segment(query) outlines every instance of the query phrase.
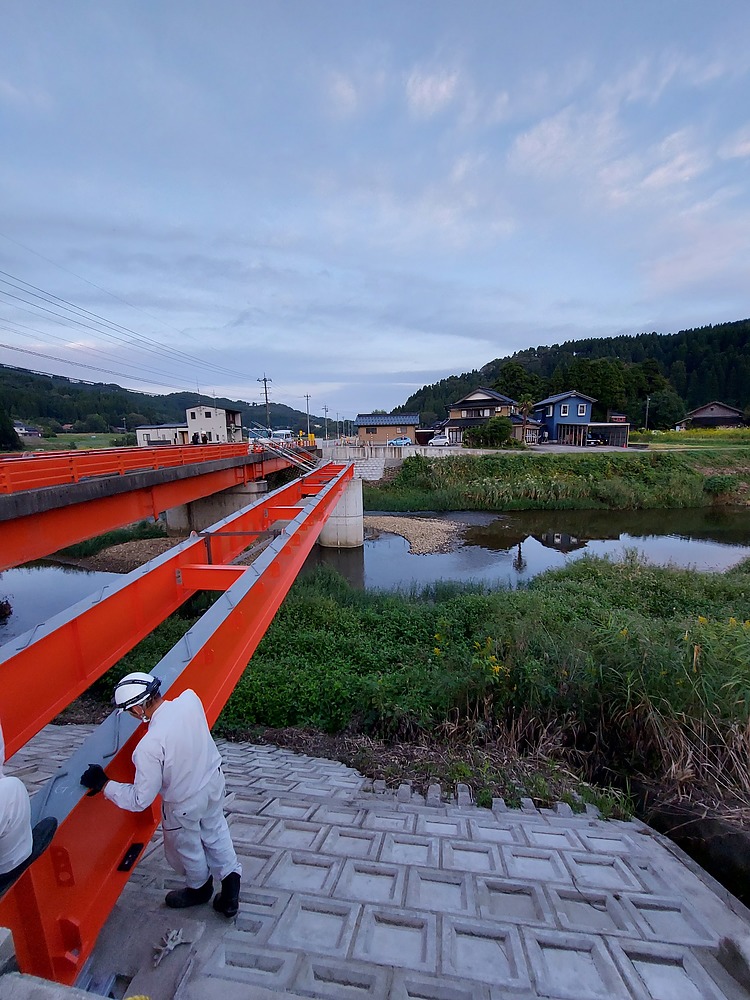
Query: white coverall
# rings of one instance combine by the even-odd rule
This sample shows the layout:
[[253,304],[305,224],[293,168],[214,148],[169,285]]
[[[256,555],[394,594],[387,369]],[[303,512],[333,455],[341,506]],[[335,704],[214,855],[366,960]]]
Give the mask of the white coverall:
[[104,788],[104,796],[123,809],[136,812],[145,810],[161,792],[162,798],[162,823],[166,859],[173,869],[186,877],[188,888],[199,888],[206,883],[210,874],[220,880],[233,872],[241,873],[241,866],[237,858],[223,811],[225,784],[219,752],[210,734],[202,703],[194,691],[188,689],[173,700],[164,701],[153,714],[146,733],[135,748],[132,759],[136,769],[134,784],[128,784],[110,780]]
[[5,747],[3,734],[0,726],[0,874],[6,874],[22,863],[31,855],[33,842],[30,812],[30,799],[23,783],[17,778],[4,775],[3,764],[5,757]]

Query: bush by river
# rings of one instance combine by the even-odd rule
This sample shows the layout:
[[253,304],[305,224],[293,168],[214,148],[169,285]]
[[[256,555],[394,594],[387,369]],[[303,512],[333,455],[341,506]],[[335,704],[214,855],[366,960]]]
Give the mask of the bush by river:
[[430,458],[415,456],[406,459],[392,482],[364,486],[365,507],[369,510],[416,511],[552,509],[579,508],[621,509],[678,508],[707,506],[717,502],[746,503],[750,494],[750,448],[740,448],[729,451],[704,450],[648,453],[585,452],[571,455],[540,453],[519,454],[495,453],[489,455]]

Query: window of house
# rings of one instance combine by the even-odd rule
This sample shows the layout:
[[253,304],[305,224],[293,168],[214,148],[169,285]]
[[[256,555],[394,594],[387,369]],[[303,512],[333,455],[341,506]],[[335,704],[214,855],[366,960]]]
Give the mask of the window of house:
[[375,435],[377,432],[377,427],[371,426],[369,426],[365,428],[365,433],[371,435]]
[[464,408],[464,410],[461,410],[461,416],[462,418],[466,418],[467,416],[467,412]]
[[207,440],[210,441],[212,440],[212,435],[211,431],[208,431],[207,434]]
[[551,417],[553,414],[553,407],[554,406],[550,405],[546,407],[546,416]]
[[488,408],[481,410],[481,415],[487,417],[491,416],[491,410]]
[[196,415],[195,411],[191,411],[189,415],[190,417],[190,419],[196,419]]
[[210,410],[206,410],[205,413],[206,418],[211,418],[212,414]]
[[585,403],[583,404],[578,404],[578,415],[581,416],[585,416],[586,412],[586,405]]
[[560,413],[562,418],[568,416],[569,412],[569,408],[568,404],[561,404]]

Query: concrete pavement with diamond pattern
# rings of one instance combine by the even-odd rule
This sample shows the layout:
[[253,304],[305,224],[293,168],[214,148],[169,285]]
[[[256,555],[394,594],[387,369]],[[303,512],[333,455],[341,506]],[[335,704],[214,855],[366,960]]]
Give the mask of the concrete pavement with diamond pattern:
[[[528,799],[518,811],[495,799],[492,811],[471,805],[468,789],[460,785],[456,801],[444,802],[435,786],[422,798],[405,785],[392,794],[341,764],[266,746],[220,743],[227,778],[229,823],[244,870],[240,914],[231,922],[206,906],[175,912],[163,907],[164,892],[180,884],[164,861],[159,834],[153,839],[104,929],[79,988],[117,997],[143,994],[154,1000],[272,1000],[282,995],[338,1000],[496,1000],[546,997],[564,1000],[731,1000],[749,996],[716,960],[720,937],[746,938],[749,913],[670,843],[639,822],[605,822],[592,810],[577,816],[563,803],[553,810],[537,810]],[[84,727],[48,728],[10,763],[31,788],[83,735]],[[178,927],[186,941],[153,967],[153,949],[165,932]],[[0,996],[28,1000],[22,977],[0,977]]]

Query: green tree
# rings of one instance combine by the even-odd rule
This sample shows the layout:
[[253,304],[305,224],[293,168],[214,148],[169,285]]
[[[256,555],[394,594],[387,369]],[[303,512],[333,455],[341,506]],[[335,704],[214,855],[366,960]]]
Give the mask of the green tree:
[[509,442],[512,437],[512,423],[509,417],[496,416],[489,419],[486,424],[467,429],[464,433],[464,440],[469,447],[499,447]]
[[685,406],[681,398],[670,388],[653,394],[650,399],[649,408],[649,429],[666,429],[673,428],[678,421],[685,415]]
[[0,405],[0,451],[18,451],[23,449],[22,443],[13,425],[13,423],[8,413],[2,405]]

